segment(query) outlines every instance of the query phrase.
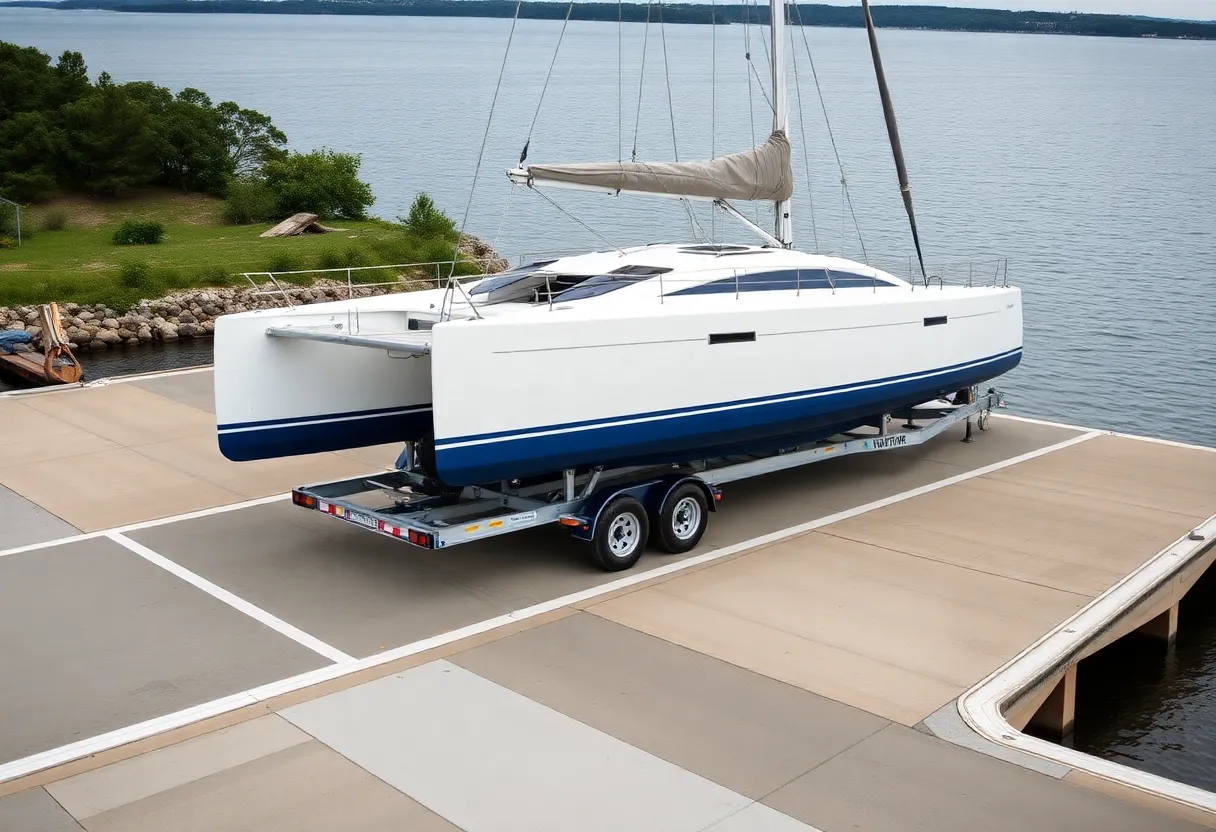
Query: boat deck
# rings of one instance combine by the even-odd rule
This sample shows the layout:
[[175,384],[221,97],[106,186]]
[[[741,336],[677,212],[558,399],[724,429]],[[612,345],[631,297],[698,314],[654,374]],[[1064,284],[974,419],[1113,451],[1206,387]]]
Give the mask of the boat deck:
[[961,425],[924,446],[840,459],[730,485],[701,545],[690,557],[647,554],[631,573],[608,575],[579,560],[577,544],[555,527],[440,551],[422,551],[292,507],[286,491],[302,483],[356,475],[393,464],[397,446],[268,462],[230,464],[216,450],[208,370],[127,380],[102,386],[0,398],[0,714],[0,829],[141,832],[145,830],[571,830],[978,830],[1191,830],[1216,827],[1216,814],[988,744],[968,730],[955,705],[960,696],[1216,511],[1216,452],[998,416],[968,445]]

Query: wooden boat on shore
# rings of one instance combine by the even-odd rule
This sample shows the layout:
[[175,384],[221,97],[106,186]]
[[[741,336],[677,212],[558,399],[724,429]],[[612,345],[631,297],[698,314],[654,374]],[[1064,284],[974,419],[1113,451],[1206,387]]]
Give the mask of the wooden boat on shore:
[[63,329],[57,305],[52,303],[41,307],[40,314],[41,321],[42,351],[9,351],[0,348],[0,374],[10,375],[37,386],[44,386],[79,383],[83,378],[83,368],[69,347],[69,341]]

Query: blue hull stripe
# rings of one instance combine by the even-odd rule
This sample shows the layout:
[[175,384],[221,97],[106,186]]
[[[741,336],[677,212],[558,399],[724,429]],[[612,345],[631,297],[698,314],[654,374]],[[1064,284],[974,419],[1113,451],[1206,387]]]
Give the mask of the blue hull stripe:
[[239,462],[341,450],[400,442],[429,434],[434,430],[431,407],[396,408],[380,413],[337,414],[258,425],[222,426],[218,436],[219,450],[227,459]]
[[646,414],[616,420],[556,426],[509,434],[446,441],[435,449],[439,477],[450,485],[465,485],[547,473],[595,464],[609,467],[683,461],[739,452],[772,450],[841,430],[893,409],[922,402],[990,379],[1016,368],[1022,358],[1020,348],[979,361],[896,378],[761,399]]
[[217,429],[222,433],[305,424],[315,424],[363,419],[371,417],[393,416],[418,411],[430,411],[433,406],[429,403],[403,407],[397,406],[393,407],[326,414],[322,414],[238,423],[220,424]]

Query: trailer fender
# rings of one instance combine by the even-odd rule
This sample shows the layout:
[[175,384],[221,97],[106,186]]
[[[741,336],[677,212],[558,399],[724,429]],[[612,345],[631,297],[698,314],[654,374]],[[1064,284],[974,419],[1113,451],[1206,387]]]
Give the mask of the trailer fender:
[[690,482],[698,486],[704,494],[709,511],[716,511],[717,496],[718,490],[711,487],[699,475],[673,474],[668,476],[651,486],[647,493],[647,497],[643,500],[643,504],[652,517],[660,517],[671,494],[682,485]]
[[716,510],[715,492],[700,477],[681,474],[673,474],[651,480],[611,489],[604,489],[592,495],[575,515],[581,522],[572,526],[572,534],[575,538],[587,541],[593,540],[598,522],[604,508],[614,499],[623,495],[631,496],[638,500],[652,517],[658,517],[670,494],[681,484],[692,481],[704,491],[710,511]]

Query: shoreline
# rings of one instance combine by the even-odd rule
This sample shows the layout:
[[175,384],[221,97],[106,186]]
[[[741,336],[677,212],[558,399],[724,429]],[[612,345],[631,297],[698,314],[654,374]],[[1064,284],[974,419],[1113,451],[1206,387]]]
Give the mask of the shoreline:
[[[176,290],[159,298],[145,299],[125,310],[118,310],[103,304],[84,304],[68,301],[57,301],[65,333],[74,352],[83,353],[212,336],[217,317],[258,309],[281,307],[286,303],[301,305],[375,296],[417,289],[427,278],[410,279],[402,274],[395,285],[370,285],[354,284],[323,277],[306,286],[275,284],[270,281],[233,287],[206,286]],[[39,315],[40,304],[24,304],[15,307],[0,306],[0,331],[17,330],[29,332],[32,341],[17,348],[41,352],[42,342]],[[484,263],[487,275],[507,269],[510,263],[479,238],[466,234],[460,252],[475,262]]]
[[[881,6],[875,13],[877,25],[891,30],[1015,34],[1037,34],[1169,40],[1216,40],[1216,22],[1113,14],[1074,14],[1058,12],[962,9],[943,6]],[[165,0],[139,3],[128,0],[9,0],[0,7],[172,14],[338,15],[343,16],[512,19],[516,5],[508,0],[406,0],[402,2],[315,0],[282,0],[271,7],[258,0]],[[713,5],[706,3],[690,3],[667,7],[664,22],[672,24],[705,25],[729,25],[745,23],[744,5]],[[791,14],[790,25],[823,28],[865,28],[857,13],[861,6],[829,6],[810,3]],[[586,1],[576,2],[570,19],[583,22],[646,22],[648,5],[628,2],[621,10]],[[519,7],[520,19],[561,21],[565,16],[566,4],[542,0],[532,0]],[[767,25],[767,9],[757,9],[752,24]]]

